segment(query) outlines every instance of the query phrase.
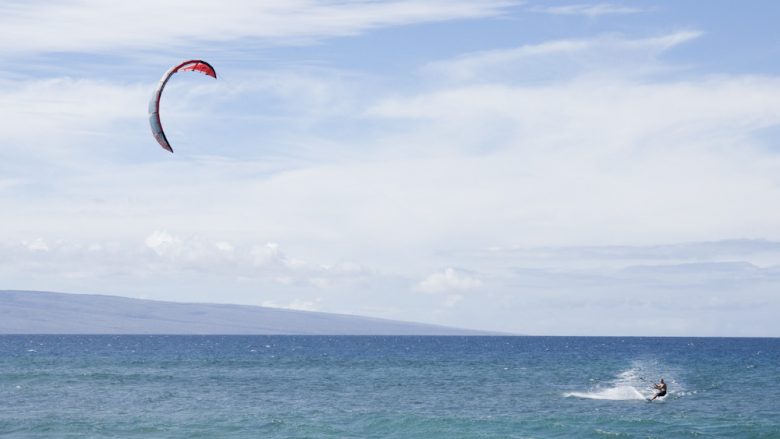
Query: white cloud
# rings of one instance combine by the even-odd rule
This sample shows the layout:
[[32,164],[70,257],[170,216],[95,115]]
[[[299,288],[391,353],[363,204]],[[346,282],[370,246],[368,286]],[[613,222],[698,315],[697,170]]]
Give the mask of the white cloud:
[[180,244],[180,240],[172,236],[166,231],[156,231],[146,237],[145,242],[146,246],[159,255],[163,255],[173,247]]
[[319,311],[322,300],[322,298],[318,297],[313,300],[298,299],[297,298],[285,304],[281,304],[275,301],[264,301],[261,305],[266,307],[288,309],[304,311]]
[[[197,297],[203,293],[203,301],[215,301],[215,294],[243,296],[247,288],[261,291],[263,295],[280,294],[287,289],[301,291],[350,288],[376,275],[354,263],[327,263],[320,265],[306,264],[284,255],[277,244],[258,245],[249,243],[235,246],[219,239],[212,240],[197,236],[185,236],[159,229],[136,242],[119,243],[110,241],[76,242],[69,240],[50,242],[40,239],[0,242],[0,276],[7,282],[28,278],[37,289],[62,290],[65,286],[54,286],[62,277],[88,279],[93,284],[122,289],[149,282],[164,290],[166,285],[173,280],[184,297]],[[173,299],[170,294],[179,294],[169,290],[157,299]],[[256,303],[253,298],[244,297],[243,303]],[[81,292],[93,292],[80,287]],[[308,306],[301,301],[300,308]],[[229,288],[235,291],[224,291]]]
[[416,23],[499,15],[511,2],[489,0],[477,2],[459,0],[451,1],[434,0],[420,1],[397,0],[382,2],[348,1],[336,3],[316,0],[252,1],[233,1],[228,5],[218,1],[203,1],[195,2],[178,0],[162,2],[147,0],[117,3],[94,0],[70,0],[66,1],[7,2],[0,6],[0,47],[0,53],[15,54],[110,51],[121,55],[123,49],[160,49],[162,44],[174,51],[192,45],[200,47],[206,42],[228,42],[251,38],[278,41],[296,41],[358,34],[374,28]]
[[24,247],[33,252],[49,252],[49,246],[43,239],[39,238],[29,242],[24,240],[22,243]]
[[309,266],[305,261],[287,256],[281,251],[277,243],[266,243],[265,245],[259,246],[253,246],[251,250],[254,265],[260,267],[276,266],[283,267],[287,269],[296,270],[305,269]]
[[444,78],[461,81],[470,80],[485,82],[500,80],[518,82],[524,79],[538,82],[542,80],[560,80],[562,75],[603,73],[614,69],[622,76],[635,76],[658,71],[661,67],[656,58],[665,51],[701,36],[702,32],[687,30],[649,38],[632,39],[617,35],[603,35],[597,38],[557,40],[505,49],[498,49],[466,54],[452,59],[433,62],[426,66],[426,71]]
[[581,15],[591,17],[596,17],[604,15],[616,15],[633,14],[643,12],[643,9],[634,7],[604,3],[599,3],[595,4],[578,4],[559,6],[538,7],[531,10],[557,15]]
[[463,299],[463,296],[459,294],[451,294],[453,295],[448,295],[444,302],[444,306],[448,308],[452,308],[457,306]]
[[287,307],[291,309],[309,311],[317,311],[319,308],[319,304],[322,300],[318,298],[312,301],[307,300],[303,300],[297,299],[291,302]]
[[[477,289],[482,285],[482,281],[477,277],[469,273],[451,268],[447,268],[443,270],[430,275],[416,285],[416,289],[423,292],[432,293],[436,293],[448,291],[459,290],[463,291]],[[457,298],[453,305],[459,300]]]
[[[439,217],[431,224],[468,224],[470,218],[481,218],[483,236],[495,231],[494,244],[512,236],[528,245],[544,244],[633,243],[720,239],[738,236],[778,238],[771,223],[780,219],[773,201],[778,195],[778,159],[757,136],[760,130],[780,124],[780,81],[775,78],[747,77],[718,77],[692,81],[653,82],[578,80],[546,86],[468,85],[386,100],[372,109],[375,116],[420,122],[413,129],[391,140],[398,145],[421,145],[402,149],[403,154],[425,153],[433,156],[428,165],[396,172],[400,175],[424,174],[428,182],[447,182],[445,187],[408,177],[411,200],[427,199],[429,209],[421,202],[414,211]],[[473,157],[460,163],[450,157],[456,151]],[[457,211],[455,205],[472,206],[471,211]],[[468,235],[463,228],[457,239],[462,243]],[[749,220],[745,213],[756,212]],[[448,193],[458,195],[449,201]]]
[[214,244],[214,245],[217,250],[223,254],[230,256],[234,254],[235,249],[233,245],[226,241],[219,241]]
[[286,258],[280,250],[278,244],[274,243],[268,243],[262,246],[256,246],[252,248],[251,253],[254,258],[254,264],[258,266],[264,266],[279,262],[283,262]]

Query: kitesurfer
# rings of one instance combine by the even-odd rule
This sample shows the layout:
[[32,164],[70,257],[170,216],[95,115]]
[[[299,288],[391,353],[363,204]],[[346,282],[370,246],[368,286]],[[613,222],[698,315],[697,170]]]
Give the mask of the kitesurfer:
[[654,389],[656,389],[656,393],[655,394],[651,399],[651,401],[657,399],[655,398],[666,396],[667,392],[667,384],[665,383],[663,378],[660,378],[660,382],[659,383],[654,385]]

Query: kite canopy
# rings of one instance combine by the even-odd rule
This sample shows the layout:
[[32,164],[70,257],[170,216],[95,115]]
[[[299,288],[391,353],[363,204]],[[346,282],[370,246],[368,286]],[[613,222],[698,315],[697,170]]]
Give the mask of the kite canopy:
[[175,73],[182,71],[196,71],[212,77],[217,78],[216,72],[210,64],[201,60],[190,60],[182,62],[178,65],[171,68],[163,75],[149,103],[149,119],[152,132],[155,138],[162,147],[173,154],[173,149],[167,139],[162,127],[159,114],[159,108],[161,95],[164,88],[171,76]]

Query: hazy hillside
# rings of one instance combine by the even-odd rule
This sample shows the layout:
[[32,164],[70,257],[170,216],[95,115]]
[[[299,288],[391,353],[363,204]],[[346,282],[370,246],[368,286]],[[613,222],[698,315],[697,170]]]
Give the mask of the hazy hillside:
[[180,303],[134,299],[112,296],[0,290],[0,334],[302,334],[343,335],[477,335],[486,333],[446,327],[354,316],[239,305]]

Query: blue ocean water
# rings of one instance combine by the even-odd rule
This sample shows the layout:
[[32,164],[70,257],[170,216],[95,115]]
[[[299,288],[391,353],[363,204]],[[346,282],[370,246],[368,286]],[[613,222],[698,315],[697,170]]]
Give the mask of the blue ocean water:
[[[0,438],[130,438],[134,437],[201,438],[604,438],[614,437],[669,438],[780,438],[780,339],[528,337],[337,337],[315,336],[0,336]],[[668,397],[647,403],[651,384],[663,375],[670,388]]]

